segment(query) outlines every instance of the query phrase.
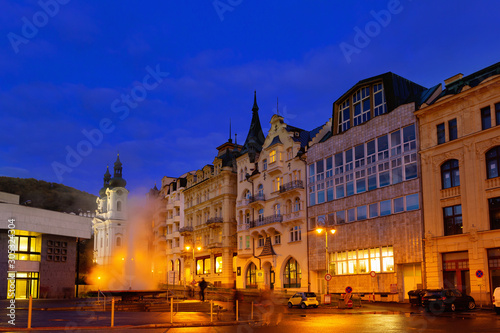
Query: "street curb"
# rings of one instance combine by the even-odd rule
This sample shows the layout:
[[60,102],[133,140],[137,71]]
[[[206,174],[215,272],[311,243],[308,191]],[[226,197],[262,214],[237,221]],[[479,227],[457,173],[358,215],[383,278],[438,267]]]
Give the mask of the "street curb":
[[[208,322],[188,323],[156,324],[134,325],[124,325],[111,327],[109,326],[88,326],[74,327],[75,329],[84,330],[103,330],[126,329],[163,328],[176,328],[199,327],[233,326],[240,325],[248,325],[257,323],[260,321],[233,321],[229,322]],[[30,329],[26,328],[16,328],[18,327],[8,328],[0,327],[0,332],[21,331],[59,331],[68,330],[69,327],[61,326],[59,327],[35,327]]]

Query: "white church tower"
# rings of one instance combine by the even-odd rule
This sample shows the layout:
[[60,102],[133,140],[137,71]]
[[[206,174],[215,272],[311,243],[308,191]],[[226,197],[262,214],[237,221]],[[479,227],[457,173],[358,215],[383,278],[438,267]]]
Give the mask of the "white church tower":
[[94,234],[94,260],[96,264],[104,266],[112,265],[113,261],[121,260],[125,253],[124,242],[127,238],[126,231],[128,215],[127,208],[127,200],[129,191],[125,188],[126,182],[122,177],[122,165],[118,154],[114,167],[114,174],[112,178],[109,172],[109,166],[104,176],[104,184],[98,194],[96,216],[92,222]]

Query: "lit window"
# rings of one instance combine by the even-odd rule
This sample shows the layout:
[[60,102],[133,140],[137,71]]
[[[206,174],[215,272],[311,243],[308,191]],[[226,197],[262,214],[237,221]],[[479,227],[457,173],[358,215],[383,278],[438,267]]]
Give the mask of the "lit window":
[[215,273],[222,273],[222,256],[216,256],[215,259]]
[[270,152],[269,157],[269,163],[271,164],[275,162],[276,162],[276,151],[274,150]]
[[285,269],[283,273],[283,288],[300,288],[301,286],[301,269],[298,263],[295,259],[291,258],[286,262]]
[[246,288],[257,288],[256,275],[256,271],[257,269],[255,264],[254,263],[250,263],[246,273]]

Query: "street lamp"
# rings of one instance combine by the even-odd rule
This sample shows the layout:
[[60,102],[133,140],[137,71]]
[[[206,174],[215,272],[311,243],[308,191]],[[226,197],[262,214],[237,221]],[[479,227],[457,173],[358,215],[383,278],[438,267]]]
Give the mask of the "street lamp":
[[[195,247],[193,246],[186,246],[185,248],[187,251],[192,250],[192,281],[194,281],[195,264]],[[200,247],[198,247],[196,248],[199,252],[202,248]]]
[[[317,233],[320,234],[324,231],[325,235],[325,249],[326,267],[326,271],[328,275],[330,273],[329,268],[329,262],[328,243],[328,235],[329,231],[332,235],[335,234],[336,230],[337,229],[331,228],[329,228],[325,226],[324,228],[318,227],[316,230]],[[329,284],[327,280],[327,292],[325,293],[329,294]]]

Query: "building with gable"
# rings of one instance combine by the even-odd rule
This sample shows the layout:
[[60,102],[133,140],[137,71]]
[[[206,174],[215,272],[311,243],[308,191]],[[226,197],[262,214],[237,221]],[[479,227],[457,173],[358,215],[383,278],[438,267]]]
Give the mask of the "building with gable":
[[262,132],[258,111],[258,107],[255,94],[251,125],[241,155],[237,159],[238,175],[237,188],[238,197],[236,205],[238,228],[238,255],[236,263],[236,288],[243,288],[308,290],[307,230],[305,178],[305,163],[301,158],[307,146],[319,132],[320,128],[310,132],[286,124],[283,117],[277,114],[271,118],[271,129],[266,137]]

